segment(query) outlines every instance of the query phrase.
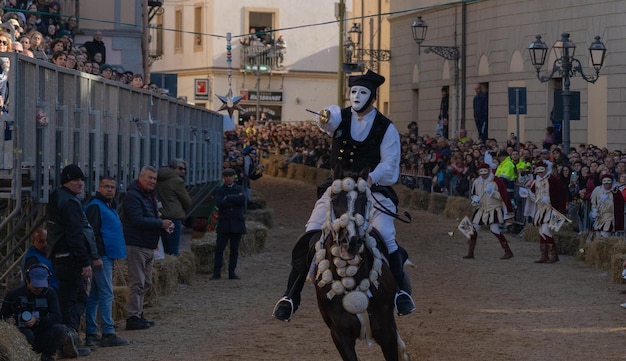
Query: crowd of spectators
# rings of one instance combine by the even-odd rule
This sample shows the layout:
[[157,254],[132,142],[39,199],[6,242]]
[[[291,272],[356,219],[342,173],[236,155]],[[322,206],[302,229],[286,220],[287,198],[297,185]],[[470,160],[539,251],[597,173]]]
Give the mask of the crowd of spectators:
[[[549,164],[552,172],[567,186],[566,195],[567,202],[571,206],[588,202],[594,188],[601,184],[601,176],[607,172],[613,176],[615,186],[626,196],[626,154],[621,150],[611,150],[588,144],[581,144],[565,152],[561,145],[548,142],[547,137],[538,142],[528,141],[519,144],[514,133],[506,141],[489,138],[484,143],[470,139],[466,130],[461,130],[456,138],[447,139],[439,135],[418,135],[416,124],[411,123],[405,133],[401,134],[402,157],[401,164],[402,183],[412,188],[418,188],[449,195],[467,197],[473,180],[478,176],[478,166],[483,163],[489,164],[497,176],[503,177],[513,198],[518,198],[513,192],[518,186],[527,186],[533,177],[533,166],[535,162],[542,160]],[[323,168],[330,168],[330,137],[320,131],[314,123],[307,122],[276,124],[270,123],[260,126],[252,122],[245,122],[243,126],[238,126],[232,131],[226,132],[224,146],[225,166],[235,164],[245,155],[243,150],[247,147],[254,147],[264,156],[271,154],[283,156],[285,164],[294,163]]]
[[277,68],[283,67],[285,51],[286,53],[287,43],[283,35],[279,35],[276,39],[274,33],[269,26],[262,29],[251,28],[248,35],[240,39],[240,44],[246,49],[250,47],[258,49],[247,53],[250,62],[254,63],[255,60],[260,60],[262,64],[266,61]]
[[126,84],[138,88],[158,92],[159,88],[154,83],[144,84],[143,76],[124,69],[120,66],[113,66],[106,62],[107,56],[102,31],[95,31],[92,40],[82,43],[75,43],[75,36],[82,33],[79,27],[79,18],[72,16],[65,16],[61,14],[61,5],[58,1],[40,0],[28,1],[0,0],[0,18],[2,23],[0,28],[9,38],[9,46],[1,52],[17,52],[27,56],[51,62],[60,67],[76,70]]

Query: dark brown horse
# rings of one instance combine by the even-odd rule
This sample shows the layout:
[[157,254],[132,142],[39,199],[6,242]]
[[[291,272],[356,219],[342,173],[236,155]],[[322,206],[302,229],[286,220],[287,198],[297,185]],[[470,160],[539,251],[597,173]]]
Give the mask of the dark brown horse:
[[396,292],[395,280],[385,260],[387,256],[386,246],[376,231],[369,224],[369,216],[372,210],[371,193],[364,179],[345,178],[336,180],[328,190],[331,199],[327,218],[315,247],[316,251],[313,260],[318,307],[325,322],[329,328],[335,345],[343,360],[357,360],[355,345],[356,339],[362,339],[371,344],[372,340],[378,343],[386,361],[409,360],[405,345],[398,332],[394,316],[394,296]]

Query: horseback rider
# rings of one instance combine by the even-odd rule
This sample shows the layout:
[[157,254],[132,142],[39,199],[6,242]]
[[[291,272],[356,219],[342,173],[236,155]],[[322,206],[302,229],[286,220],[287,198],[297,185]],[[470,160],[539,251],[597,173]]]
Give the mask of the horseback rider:
[[[395,235],[394,216],[397,210],[398,198],[391,186],[398,181],[401,150],[399,134],[392,122],[374,107],[378,87],[384,83],[385,77],[369,70],[365,75],[351,76],[349,80],[351,106],[343,109],[336,105],[332,105],[325,110],[328,116],[318,116],[317,120],[319,128],[333,137],[331,164],[333,169],[340,164],[344,171],[357,173],[363,169],[370,169],[367,182],[375,199],[373,212],[370,216],[370,222],[385,242],[389,255],[389,266],[398,286],[395,301],[396,310],[399,315],[406,315],[416,310],[410,291],[410,284],[404,273],[402,252],[399,250]],[[272,316],[283,321],[289,321],[300,304],[300,294],[305,281],[308,264],[303,265],[302,257],[306,257],[310,243],[306,241],[302,242],[305,236],[321,230],[326,218],[327,205],[330,200],[328,195],[323,195],[316,203],[306,227],[306,233],[296,245],[292,257],[292,268],[284,296],[277,302]]]

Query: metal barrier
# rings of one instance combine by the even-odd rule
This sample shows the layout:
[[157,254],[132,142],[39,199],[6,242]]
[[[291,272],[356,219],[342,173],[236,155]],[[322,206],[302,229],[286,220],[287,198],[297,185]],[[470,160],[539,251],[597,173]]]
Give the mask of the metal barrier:
[[419,189],[424,190],[428,192],[433,192],[433,184],[432,177],[425,176],[416,174],[418,173],[407,168],[402,167],[400,175],[400,184],[404,185],[412,189]]
[[86,175],[85,187],[87,193],[94,195],[100,176],[116,177],[121,193],[138,175],[142,166],[150,165],[156,168],[163,166],[172,158],[183,158],[189,163],[186,182],[196,206],[221,179],[223,118],[221,114],[181,102],[176,99],[133,88],[127,85],[72,70],[60,68],[53,64],[26,57],[16,53],[5,53],[11,64],[8,81],[7,113],[0,115],[0,120],[4,126],[4,136],[0,138],[0,208],[2,215],[0,226],[0,282],[4,279],[26,247],[24,243],[44,213],[26,221],[27,214],[47,202],[50,192],[60,185],[58,175],[63,167],[71,163],[79,165]]

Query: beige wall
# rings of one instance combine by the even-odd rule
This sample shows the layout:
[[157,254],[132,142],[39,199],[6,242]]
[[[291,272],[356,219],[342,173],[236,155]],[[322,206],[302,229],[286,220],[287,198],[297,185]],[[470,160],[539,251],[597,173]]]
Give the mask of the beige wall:
[[[550,47],[564,31],[571,32],[571,39],[577,46],[576,57],[582,62],[584,72],[590,75],[594,72],[589,66],[587,49],[597,33],[608,48],[608,55],[598,81],[594,86],[586,82],[578,74],[571,78],[571,90],[581,92],[581,120],[571,121],[571,145],[590,143],[615,149],[624,149],[626,145],[626,107],[623,101],[626,76],[622,70],[625,62],[620,46],[626,37],[626,25],[623,21],[626,11],[625,1],[611,0],[600,6],[581,0],[542,1],[484,0],[467,4],[465,64],[461,61],[458,68],[466,75],[464,121],[472,137],[476,137],[472,111],[473,86],[479,82],[488,82],[490,90],[490,136],[504,140],[513,126],[508,111],[507,88],[517,83],[527,88],[528,114],[522,121],[521,140],[540,142],[543,138],[552,108],[552,93],[557,81],[540,83],[530,62],[527,48],[539,33]],[[435,54],[419,54],[410,32],[410,26],[417,15],[422,15],[429,25],[426,44],[444,46],[456,44],[462,46],[462,7],[459,3],[444,7],[424,8],[427,4],[421,1],[419,9],[413,1],[396,0],[390,11],[399,12],[389,18],[391,26],[391,48],[394,55],[391,65],[391,118],[396,121],[413,119],[419,122],[421,132],[433,134],[438,107],[439,88],[443,85],[454,85],[444,75],[447,62]],[[542,74],[547,75],[549,65],[543,67]]]

